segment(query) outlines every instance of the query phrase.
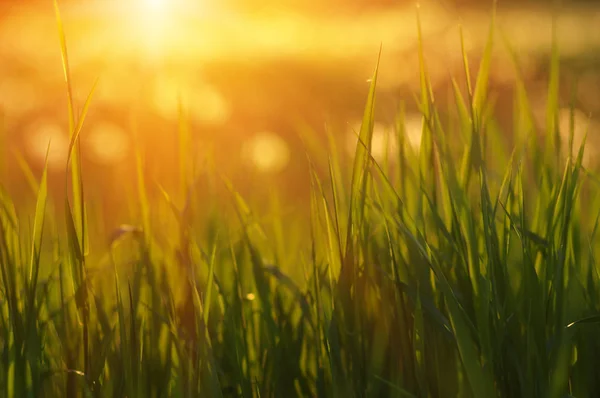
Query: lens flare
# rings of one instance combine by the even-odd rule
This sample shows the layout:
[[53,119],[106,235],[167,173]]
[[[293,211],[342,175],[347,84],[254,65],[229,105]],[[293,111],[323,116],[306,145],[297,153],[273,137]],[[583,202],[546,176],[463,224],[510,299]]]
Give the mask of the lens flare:
[[283,170],[289,162],[290,158],[290,151],[286,142],[277,134],[269,132],[262,132],[257,134],[246,143],[242,151],[243,158],[252,166],[262,173],[275,173]]
[[194,84],[186,81],[186,79],[176,79],[172,77],[166,77],[156,80],[153,86],[150,101],[154,110],[163,117],[168,119],[175,120],[179,117],[179,109],[180,103],[189,114],[192,120],[199,123],[223,124],[229,119],[231,108],[229,103],[219,90],[208,83],[203,82]]
[[48,157],[48,167],[53,170],[64,168],[66,164],[69,141],[65,129],[58,124],[52,121],[41,121],[26,131],[26,149],[29,154],[38,165],[43,163],[49,146]]
[[[399,143],[396,130],[392,126],[379,122],[375,122],[373,129],[373,133],[371,145],[371,153],[374,159],[378,162],[383,162],[387,157],[387,161],[391,163],[397,161]],[[422,123],[422,116],[418,115],[406,115],[404,122],[404,132],[406,141],[413,150],[418,151],[420,147],[423,124]],[[360,130],[361,126],[361,122],[356,122],[351,127],[347,135],[346,148],[349,155],[354,156],[358,142],[357,134]]]
[[5,112],[14,115],[21,115],[36,108],[41,102],[40,97],[37,93],[36,87],[34,83],[23,78],[7,79],[0,81],[0,112]]
[[102,122],[93,127],[85,141],[89,154],[95,162],[103,164],[115,164],[121,161],[126,157],[129,146],[126,136],[126,132],[118,126],[109,122]]
[[[374,123],[371,152],[373,157],[379,162],[383,161],[386,155],[393,161],[397,143],[396,138],[390,127],[381,123]],[[348,153],[353,157],[357,144],[359,146],[357,134],[360,130],[362,123],[358,122],[352,125],[348,133],[347,148]]]

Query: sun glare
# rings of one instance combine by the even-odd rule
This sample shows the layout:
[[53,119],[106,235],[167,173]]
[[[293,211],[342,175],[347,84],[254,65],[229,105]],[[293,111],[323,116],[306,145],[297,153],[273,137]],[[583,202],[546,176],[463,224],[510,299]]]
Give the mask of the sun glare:
[[265,173],[275,173],[284,169],[289,162],[290,155],[290,151],[285,141],[277,134],[269,132],[263,132],[257,134],[245,144],[242,151],[242,155],[248,163],[254,167],[259,171]]
[[[386,158],[391,163],[397,160],[399,144],[397,134],[393,127],[382,123],[374,123],[371,147],[371,153],[374,159],[378,162],[383,162]],[[416,114],[410,114],[405,117],[404,124],[404,134],[408,144],[414,151],[419,151],[421,142],[422,131],[423,125],[421,116]],[[347,137],[347,151],[350,156],[354,156],[358,142],[357,134],[360,130],[362,122],[358,121],[350,127]]]
[[67,159],[67,153],[69,142],[65,131],[61,126],[51,121],[44,120],[29,128],[26,132],[26,147],[29,154],[37,164],[43,164],[47,150],[48,152],[48,167],[53,170],[63,168]]
[[166,8],[167,1],[163,0],[144,0],[144,2],[146,6],[149,10],[155,11],[159,11],[164,10],[165,6]]
[[129,145],[126,133],[123,129],[118,126],[108,122],[102,122],[92,128],[86,139],[86,148],[89,154],[95,162],[103,164],[115,164],[123,160],[126,156]]

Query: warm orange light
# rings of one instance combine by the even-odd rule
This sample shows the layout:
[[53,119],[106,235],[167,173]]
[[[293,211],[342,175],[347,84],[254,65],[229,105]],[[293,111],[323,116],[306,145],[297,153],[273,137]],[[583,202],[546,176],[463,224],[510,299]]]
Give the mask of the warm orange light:
[[108,122],[102,122],[92,127],[91,131],[89,131],[85,140],[86,150],[93,160],[98,163],[108,165],[114,165],[121,161],[126,157],[129,146],[126,132],[118,126]]
[[42,120],[31,126],[25,131],[26,151],[38,165],[43,164],[48,150],[48,167],[52,170],[64,168],[67,160],[67,154],[69,143],[67,133],[61,125],[49,120]]
[[259,171],[265,173],[275,173],[283,170],[289,162],[290,158],[290,150],[285,140],[275,133],[267,132],[263,132],[256,135],[246,142],[242,150],[242,156],[248,163]]
[[135,25],[137,25],[135,30],[140,39],[140,45],[146,50],[148,55],[153,56],[159,56],[164,53],[165,49],[169,47],[169,43],[172,41],[173,27],[175,23],[174,19],[172,3],[167,0],[138,0],[137,5],[137,14]]

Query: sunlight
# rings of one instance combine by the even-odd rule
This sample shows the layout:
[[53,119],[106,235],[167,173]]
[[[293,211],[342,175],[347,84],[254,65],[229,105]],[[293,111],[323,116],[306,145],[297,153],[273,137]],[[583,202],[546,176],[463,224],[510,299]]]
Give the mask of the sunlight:
[[258,134],[247,142],[243,149],[242,155],[244,159],[259,171],[264,173],[271,172],[278,172],[284,169],[289,162],[290,155],[290,151],[287,144],[279,135],[268,132]]
[[[188,16],[202,14],[204,8],[196,9],[191,9],[192,2],[185,0],[178,1],[160,0],[138,0],[132,13],[136,16],[128,22],[126,29],[133,29],[134,35],[138,35],[141,45],[153,56],[162,56],[181,39],[181,30],[184,24],[183,19]],[[130,21],[135,21],[132,25]]]
[[423,130],[423,115],[416,113],[406,114],[404,121],[404,131],[408,142],[411,147],[417,152],[420,150]]
[[36,87],[32,82],[22,78],[6,78],[0,81],[0,112],[5,112],[14,115],[21,115],[26,113],[39,106],[41,99],[39,95],[36,95]]
[[92,128],[86,139],[87,149],[90,155],[95,162],[105,164],[114,164],[120,162],[126,157],[129,146],[126,136],[126,132],[120,127],[114,124],[107,122],[102,122]]
[[151,89],[151,96],[150,100],[154,110],[163,117],[168,119],[175,120],[179,117],[179,106],[180,102],[189,113],[192,120],[201,123],[221,124],[226,122],[230,115],[230,105],[218,89],[207,83],[201,82],[194,84],[189,82],[185,79],[177,79],[171,76],[157,79]]
[[152,11],[156,12],[165,10],[167,4],[167,0],[144,0],[144,2],[148,8]]
[[30,128],[26,136],[26,149],[30,157],[38,164],[43,164],[49,144],[48,161],[48,167],[53,170],[65,167],[69,142],[66,132],[61,126],[56,123],[48,121],[43,121]]
[[569,142],[571,134],[573,135],[573,155],[576,157],[585,140],[585,148],[582,161],[585,167],[591,167],[597,158],[598,152],[595,137],[592,133],[588,136],[588,132],[595,132],[599,130],[600,126],[592,120],[590,116],[585,113],[581,110],[576,108],[572,110],[568,108],[563,108],[558,111],[559,127],[559,131],[563,142],[565,155],[568,155]]
[[[378,162],[382,162],[387,158],[388,162],[393,163],[397,160],[399,144],[394,128],[388,125],[382,123],[376,122],[373,127],[373,131],[371,151],[373,158]],[[422,131],[422,118],[418,115],[409,115],[405,115],[404,126],[404,132],[407,144],[414,150],[418,151],[420,147]],[[350,156],[354,156],[358,140],[357,135],[361,127],[361,122],[357,121],[351,126],[347,136],[346,147],[347,151]]]
[[[373,132],[371,152],[376,161],[382,162],[387,155],[389,160],[393,161],[397,145],[397,140],[390,127],[381,123],[375,123],[373,127]],[[361,122],[356,122],[350,127],[346,144],[348,153],[350,156],[354,156],[358,143],[358,139],[357,135],[360,131],[361,126]]]
[[[140,14],[140,16],[137,20],[137,33],[145,47],[153,52],[159,51],[159,49],[166,45],[170,29],[171,20],[170,9],[166,9],[166,4],[162,6],[159,4],[152,6],[145,4],[145,6]],[[162,1],[157,0],[153,0],[153,3],[162,3]]]

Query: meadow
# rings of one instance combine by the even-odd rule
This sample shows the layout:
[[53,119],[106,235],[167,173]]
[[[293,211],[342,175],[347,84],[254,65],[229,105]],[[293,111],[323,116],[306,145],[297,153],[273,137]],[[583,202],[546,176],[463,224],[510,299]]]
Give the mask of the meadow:
[[217,166],[207,161],[202,169],[186,150],[191,134],[182,115],[177,141],[181,149],[175,189],[159,187],[145,177],[144,167],[152,156],[138,147],[131,161],[137,171],[136,186],[124,186],[130,211],[125,225],[103,232],[90,212],[100,193],[89,194],[92,184],[80,165],[79,142],[94,95],[93,88],[84,104],[74,100],[66,40],[55,2],[68,100],[70,142],[64,202],[49,197],[47,169],[39,175],[22,165],[34,199],[31,207],[0,189],[0,395],[8,397],[184,397],[209,396],[232,397],[588,397],[600,395],[598,372],[600,309],[597,230],[600,213],[597,176],[585,160],[585,140],[575,140],[575,117],[565,132],[559,122],[559,47],[551,55],[545,127],[537,129],[524,81],[520,78],[518,53],[512,52],[516,74],[512,133],[509,140],[493,118],[488,82],[494,46],[507,45],[491,24],[488,43],[476,69],[464,50],[464,75],[453,77],[453,111],[439,110],[432,93],[423,48],[419,47],[420,91],[414,96],[424,120],[419,150],[408,144],[402,110],[398,112],[396,125],[397,149],[379,162],[371,155],[378,67],[371,81],[352,162],[346,162],[332,132],[321,151],[311,151],[307,134],[305,152],[311,189],[305,217],[286,214],[275,187],[264,186],[271,196],[243,197]]

